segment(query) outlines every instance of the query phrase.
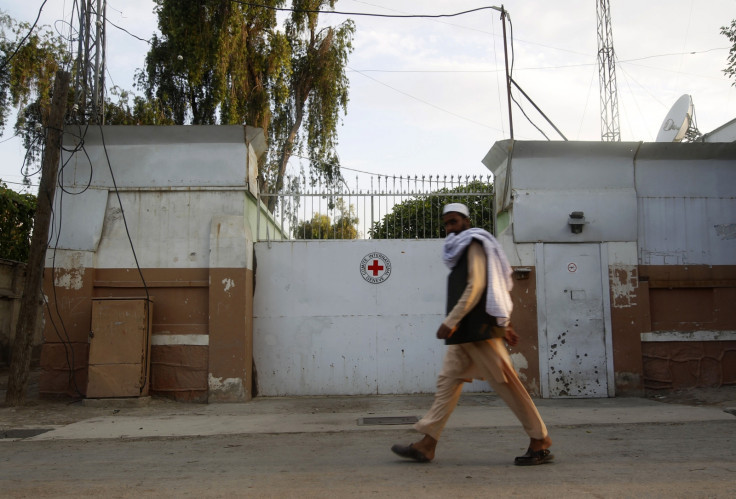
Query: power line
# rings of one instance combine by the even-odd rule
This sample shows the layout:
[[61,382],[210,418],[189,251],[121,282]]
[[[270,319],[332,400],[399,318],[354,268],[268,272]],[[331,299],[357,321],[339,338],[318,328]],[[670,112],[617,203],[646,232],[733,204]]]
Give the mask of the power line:
[[619,63],[626,62],[624,63],[632,62],[654,58],[663,57],[677,56],[684,55],[692,55],[710,52],[720,50],[729,50],[729,47],[718,47],[700,51],[691,51],[675,53],[670,53],[654,55],[631,59],[621,60],[616,59]]
[[357,12],[334,11],[320,10],[303,9],[283,8],[248,2],[237,0],[231,0],[231,2],[252,7],[258,7],[276,11],[285,12],[313,13],[320,14],[332,14],[352,16],[377,17],[388,18],[443,18],[454,17],[485,10],[498,10],[498,7],[492,6],[486,6],[459,12],[447,14],[384,14]]
[[[366,73],[372,72],[381,73],[479,73],[499,73],[504,70],[499,69],[474,69],[470,70],[456,69],[409,69],[405,70],[401,69],[387,69],[373,68],[371,69],[350,69],[348,71]],[[630,63],[643,60],[663,57],[667,57],[683,55],[695,55],[720,50],[729,50],[729,47],[718,47],[699,51],[691,51],[676,53],[657,54],[643,57],[622,60],[616,57],[617,64]],[[551,66],[527,67],[515,68],[516,71],[544,70],[574,68],[596,66],[596,62],[590,63],[566,64],[565,65]]]
[[379,69],[362,69],[358,70],[354,69],[350,69],[349,71],[360,72],[369,72],[392,73],[493,73],[504,72],[500,69],[490,70],[401,70]]
[[502,131],[497,128],[488,125],[463,116],[438,106],[420,98],[408,93],[391,86],[360,71],[350,68],[349,68],[365,77],[390,89],[396,92],[420,102],[441,111],[456,117],[483,127],[498,131]]
[[0,182],[7,184],[20,185],[26,187],[39,187],[39,184],[27,184],[20,182],[15,182],[7,180],[1,179],[0,178]]
[[126,29],[122,27],[117,25],[111,21],[110,21],[108,17],[106,15],[105,20],[105,21],[111,25],[119,30],[124,32],[134,38],[149,44],[149,46],[151,42],[150,39],[145,39],[132,33]]
[[36,19],[26,35],[18,44],[14,52],[5,60],[0,68],[0,72],[4,71],[9,62],[13,59],[25,42],[30,36],[37,24],[40,18],[43,9],[48,0],[44,0],[38,12]]
[[7,142],[19,136],[20,135],[17,131],[15,134],[1,141],[0,140],[0,144]]

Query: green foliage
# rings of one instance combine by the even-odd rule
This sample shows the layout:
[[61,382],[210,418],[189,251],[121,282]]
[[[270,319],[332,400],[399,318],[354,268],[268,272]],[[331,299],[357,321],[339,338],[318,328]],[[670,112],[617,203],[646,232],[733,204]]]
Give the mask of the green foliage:
[[[14,129],[21,136],[27,151],[24,167],[39,162],[43,150],[50,109],[55,73],[70,62],[71,57],[63,40],[43,27],[34,29],[30,36],[23,41],[31,26],[26,23],[18,23],[7,15],[0,14],[0,53],[3,70],[0,74],[0,131],[4,130],[12,111],[17,108]],[[175,123],[164,112],[160,101],[134,95],[115,86],[110,95],[105,97],[104,120],[105,124],[151,124],[166,125]],[[76,98],[73,90],[68,94],[67,109],[71,110]],[[76,118],[67,113],[67,122]]]
[[4,183],[0,182],[0,258],[22,262],[27,262],[29,256],[31,236],[36,205],[36,197],[30,194],[20,194],[8,188]]
[[[168,117],[178,124],[218,124],[218,108],[221,114],[219,124],[247,123],[254,126],[262,126],[268,122],[268,81],[264,79],[281,62],[272,60],[279,51],[271,49],[269,35],[277,24],[275,11],[264,7],[251,7],[227,0],[155,0],[160,36],[154,35],[145,62],[145,69],[138,74],[138,86],[144,90],[149,100],[157,99]],[[262,4],[274,7],[282,4],[284,0],[265,0]]]
[[338,26],[318,29],[318,14],[310,12],[327,7],[334,7],[334,0],[293,0],[292,5],[295,10],[286,25],[286,33],[291,49],[291,77],[289,85],[289,98],[282,105],[275,108],[273,123],[269,136],[279,155],[271,157],[267,167],[260,176],[266,191],[280,192],[287,163],[292,152],[306,147],[313,172],[328,183],[337,181],[339,177],[339,159],[336,153],[338,127],[341,113],[347,113],[349,81],[345,72],[348,56],[352,51],[352,39],[355,29],[354,23],[349,19]]
[[733,78],[734,80],[731,86],[736,86],[736,20],[732,20],[730,26],[722,26],[720,33],[728,38],[732,45],[727,58],[727,65],[724,71],[728,78]]
[[5,13],[0,13],[0,56],[3,69],[0,73],[0,132],[4,130],[12,109],[18,110],[15,120],[15,131],[22,136],[27,152],[26,163],[30,163],[38,159],[43,146],[42,140],[49,115],[55,74],[58,69],[69,62],[69,56],[64,47],[63,40],[44,27],[36,28],[20,46],[20,43],[32,27],[27,23],[17,23]]
[[319,213],[315,213],[311,220],[299,223],[293,230],[294,237],[298,239],[356,239],[358,235],[357,225],[359,221],[358,217],[354,214],[354,206],[346,207],[343,199],[338,199],[335,205],[339,215],[333,224],[330,217]]
[[[307,150],[313,175],[335,183],[339,178],[339,160],[335,151],[340,116],[347,111],[349,81],[345,72],[355,27],[350,19],[337,26],[320,27],[317,10],[334,6],[336,0],[291,0],[295,11],[280,27],[274,8],[285,5],[286,0],[264,0],[255,5],[227,0],[155,0],[161,36],[153,36],[144,69],[138,72],[136,87],[145,92],[143,98],[115,87],[105,102],[104,120],[107,124],[247,124],[264,129],[270,146],[260,165],[259,179],[263,192],[281,192],[287,162],[292,154]],[[4,13],[0,17],[0,53],[4,67],[0,75],[0,131],[13,107],[18,109],[15,128],[22,137],[27,150],[26,163],[38,162],[42,150],[50,105],[54,73],[71,60],[62,38],[37,28],[13,57],[9,59],[31,26],[25,23],[18,24]],[[269,197],[269,209],[274,210],[277,197]],[[69,109],[77,97],[72,90],[69,94]]]
[[133,94],[116,86],[110,90],[110,94],[118,100],[114,101],[107,97],[104,109],[104,121],[107,124],[122,125],[171,125],[175,124],[171,118],[164,112],[159,101],[154,99],[150,100],[138,95]]
[[0,51],[4,68],[0,76],[0,90],[2,94],[2,111],[0,115],[0,130],[4,130],[11,107],[22,108],[34,99],[44,106],[43,117],[48,116],[53,86],[53,76],[61,64],[68,62],[64,49],[63,40],[43,27],[34,30],[21,46],[18,46],[31,27],[28,23],[17,23],[6,14],[0,12]]
[[[348,99],[347,56],[352,50],[353,23],[349,20],[335,27],[319,27],[319,14],[312,11],[334,6],[334,0],[292,0],[293,13],[280,29],[273,7],[282,7],[286,0],[264,0],[256,5],[222,0],[155,0],[161,36],[154,36],[146,60],[145,69],[139,73],[137,86],[145,92],[148,99],[157,101],[162,114],[177,124],[247,124],[265,129],[269,144],[268,152],[260,167],[259,179],[263,192],[279,192],[283,186],[285,168],[292,153],[307,148],[313,172],[332,181],[339,177],[339,163],[335,150],[340,114],[346,112]],[[273,212],[277,197],[270,197],[269,207]]]
[[[474,179],[466,185],[449,189],[444,188],[428,195],[423,195],[403,202],[394,206],[391,212],[375,223],[369,230],[370,237],[376,239],[427,238],[440,238],[445,236],[441,221],[441,215],[443,206],[448,203],[459,202],[468,206],[470,213],[470,218],[474,227],[479,227],[493,232],[493,218],[492,214],[493,198],[493,184]],[[482,196],[477,193],[488,193]]]

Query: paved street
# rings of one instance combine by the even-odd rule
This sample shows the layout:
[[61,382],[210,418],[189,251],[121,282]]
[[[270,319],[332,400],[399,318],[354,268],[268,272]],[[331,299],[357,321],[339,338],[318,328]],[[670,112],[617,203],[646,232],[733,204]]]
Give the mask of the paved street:
[[2,444],[0,486],[4,497],[525,497],[733,497],[736,472],[736,421],[715,421],[702,423],[554,426],[556,463],[530,468],[512,466],[512,456],[523,453],[524,437],[517,428],[448,429],[435,462],[426,464],[401,461],[388,451],[392,442],[410,440],[414,435],[407,430],[327,433],[225,435],[124,440],[86,440],[20,441]]
[[492,395],[464,395],[443,437],[434,463],[420,464],[401,460],[388,450],[394,442],[409,443],[416,435],[409,425],[365,425],[364,417],[420,416],[431,399],[427,396],[290,398],[257,400],[247,404],[189,405],[156,400],[143,407],[58,405],[53,407],[0,408],[0,427],[5,431],[38,428],[39,435],[0,439],[0,489],[3,497],[555,497],[733,497],[736,483],[736,418],[724,404],[705,406],[659,402],[643,398],[537,401],[554,440],[555,463],[531,468],[513,467],[513,457],[524,452],[527,439],[504,405]]

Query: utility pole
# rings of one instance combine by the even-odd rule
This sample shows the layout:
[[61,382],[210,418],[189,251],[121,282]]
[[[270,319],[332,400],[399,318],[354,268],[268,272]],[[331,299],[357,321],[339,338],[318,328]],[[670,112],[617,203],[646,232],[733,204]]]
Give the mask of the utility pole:
[[70,77],[69,72],[57,71],[56,76],[47,131],[47,137],[42,166],[42,173],[38,195],[29,257],[13,347],[5,403],[9,406],[21,405],[24,401],[30,367],[30,360],[33,340],[38,326],[37,322],[42,286],[43,275],[50,223],[61,149],[61,141]]
[[601,141],[620,141],[619,115],[615,69],[615,56],[613,44],[610,8],[609,0],[598,0],[596,4],[597,16],[598,44],[598,59],[601,117]]
[[508,57],[506,25],[506,19],[509,18],[508,11],[506,11],[502,4],[501,9],[501,16],[503,31],[505,66],[506,79],[508,108],[509,121],[510,137],[513,141],[514,137],[512,115],[511,92],[511,86],[512,76],[510,73]]
[[509,119],[510,139],[514,138],[513,128],[511,87],[512,77],[509,66],[507,42],[506,24],[507,18],[510,24],[511,21],[510,16],[507,10],[506,11],[502,4],[500,7],[496,6],[490,6],[490,8],[501,13],[500,18],[502,22],[504,48],[505,70],[505,74],[507,94],[508,112]]

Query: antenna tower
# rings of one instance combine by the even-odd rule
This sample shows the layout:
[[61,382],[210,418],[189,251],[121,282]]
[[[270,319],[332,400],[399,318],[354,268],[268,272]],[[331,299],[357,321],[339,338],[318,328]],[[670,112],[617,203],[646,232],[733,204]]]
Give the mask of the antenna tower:
[[106,20],[106,0],[79,0],[79,17],[78,21],[79,31],[74,88],[74,97],[75,101],[74,110],[78,121],[104,125],[105,60],[106,42],[105,32]]
[[617,89],[615,70],[615,57],[613,43],[609,0],[597,0],[596,6],[597,14],[599,82],[600,91],[601,125],[601,141],[621,141],[620,134]]

